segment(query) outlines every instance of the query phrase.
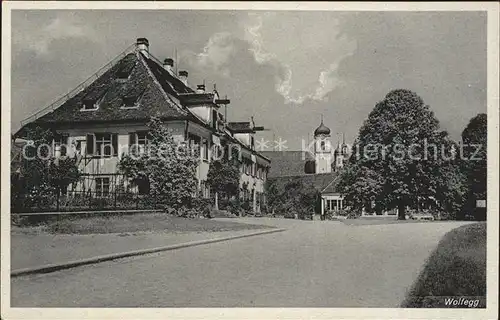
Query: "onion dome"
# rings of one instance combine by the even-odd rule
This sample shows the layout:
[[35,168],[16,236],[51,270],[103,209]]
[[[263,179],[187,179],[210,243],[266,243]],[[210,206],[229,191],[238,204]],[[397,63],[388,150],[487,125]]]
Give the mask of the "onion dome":
[[330,129],[323,124],[323,121],[321,121],[321,123],[319,127],[314,131],[314,136],[323,135],[330,135],[331,131]]

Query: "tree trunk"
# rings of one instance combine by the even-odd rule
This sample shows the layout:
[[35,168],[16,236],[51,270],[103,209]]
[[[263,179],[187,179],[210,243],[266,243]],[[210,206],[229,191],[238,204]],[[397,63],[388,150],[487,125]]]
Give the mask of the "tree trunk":
[[218,199],[218,192],[216,192],[215,195],[215,210],[219,210]]
[[398,220],[406,220],[406,215],[405,211],[406,207],[405,201],[402,199],[400,199],[398,205]]

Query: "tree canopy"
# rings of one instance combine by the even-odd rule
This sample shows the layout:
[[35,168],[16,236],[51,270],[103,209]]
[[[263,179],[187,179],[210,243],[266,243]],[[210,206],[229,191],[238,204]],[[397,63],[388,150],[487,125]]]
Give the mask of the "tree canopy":
[[234,196],[238,196],[239,191],[240,173],[238,157],[233,154],[232,158],[225,154],[220,160],[214,160],[211,162],[207,176],[207,182],[213,191],[221,194],[228,199]]
[[443,169],[448,165],[452,166],[455,161],[453,157],[455,144],[448,136],[447,132],[440,130],[438,121],[428,105],[414,92],[404,89],[397,89],[388,93],[383,100],[377,103],[360,129],[346,170],[342,173],[340,187],[346,197],[346,201],[356,208],[360,207],[369,201],[375,201],[377,210],[399,208],[399,219],[404,219],[406,206],[413,206],[418,207],[419,199],[432,197],[436,198],[442,198],[437,192],[443,193],[449,180]]
[[461,168],[462,172],[466,178],[467,184],[467,208],[475,207],[476,203],[476,200],[486,200],[487,180],[487,115],[482,113],[472,118],[462,133],[462,142],[463,154],[461,164]]
[[78,159],[67,155],[63,156],[55,153],[54,146],[54,139],[58,138],[58,134],[53,130],[35,126],[26,128],[25,136],[28,141],[23,154],[20,155],[19,167],[17,172],[11,172],[11,177],[12,187],[11,194],[12,206],[18,209],[34,207],[41,208],[52,204],[56,201],[56,197],[62,192],[72,183],[80,179],[81,173],[78,168]]
[[128,154],[122,156],[118,165],[119,172],[123,173],[127,177],[134,183],[143,180],[149,181],[150,193],[150,198],[159,205],[175,208],[187,207],[191,205],[192,200],[196,193],[197,187],[196,170],[199,159],[199,153],[191,151],[188,146],[184,144],[176,142],[171,132],[165,124],[159,118],[152,118],[148,125],[148,144],[146,150],[140,153],[129,152]]
[[320,195],[319,191],[314,186],[312,183],[305,183],[299,176],[285,181],[281,181],[278,179],[271,179],[266,182],[267,203],[270,210],[274,210],[277,213],[286,213],[284,214],[297,213],[301,219],[311,215],[315,212]]

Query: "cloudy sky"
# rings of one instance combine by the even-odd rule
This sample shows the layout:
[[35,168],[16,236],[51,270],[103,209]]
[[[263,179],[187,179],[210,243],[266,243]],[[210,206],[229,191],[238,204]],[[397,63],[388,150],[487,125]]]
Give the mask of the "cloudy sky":
[[334,136],[343,132],[349,142],[355,138],[361,125],[375,105],[392,89],[405,88],[415,91],[430,105],[444,128],[456,139],[471,117],[486,110],[486,14],[479,12],[324,12],[204,11],[139,11],[135,10],[85,11],[12,11],[12,130],[18,129],[20,120],[68,92],[135,41],[140,36],[150,40],[150,52],[159,59],[171,57],[177,49],[179,70],[189,70],[189,82],[194,86],[205,80],[209,89],[215,82],[219,92],[232,100],[227,113],[231,121],[246,121],[253,115],[256,123],[272,130],[259,134],[264,138],[281,137],[288,142],[289,149],[300,149],[301,143],[319,125],[321,113]]

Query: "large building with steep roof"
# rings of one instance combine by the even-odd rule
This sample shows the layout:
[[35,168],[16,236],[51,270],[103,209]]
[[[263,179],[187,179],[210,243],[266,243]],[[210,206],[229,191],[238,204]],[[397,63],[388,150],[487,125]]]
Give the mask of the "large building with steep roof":
[[[53,128],[61,138],[55,144],[73,145],[79,160],[79,167],[85,178],[79,183],[69,186],[67,192],[93,192],[98,195],[107,195],[117,188],[132,188],[123,177],[116,173],[122,146],[147,146],[147,124],[151,117],[159,117],[172,132],[176,141],[192,142],[200,146],[200,159],[197,171],[198,184],[201,196],[209,197],[210,191],[206,183],[208,170],[212,159],[213,146],[231,143],[240,146],[241,162],[240,194],[244,199],[253,201],[253,210],[260,211],[260,205],[264,200],[264,186],[270,166],[270,160],[255,150],[254,137],[257,131],[263,130],[252,122],[229,122],[220,110],[230,104],[230,100],[221,98],[215,88],[211,91],[207,91],[203,83],[192,89],[188,82],[188,72],[184,70],[175,73],[173,59],[167,58],[162,62],[154,57],[149,50],[149,40],[140,37],[136,43],[83,84],[59,100],[59,103],[42,110],[24,122],[22,128],[16,133],[16,137],[23,137],[26,128],[32,126]],[[56,154],[62,150],[56,148]]]

